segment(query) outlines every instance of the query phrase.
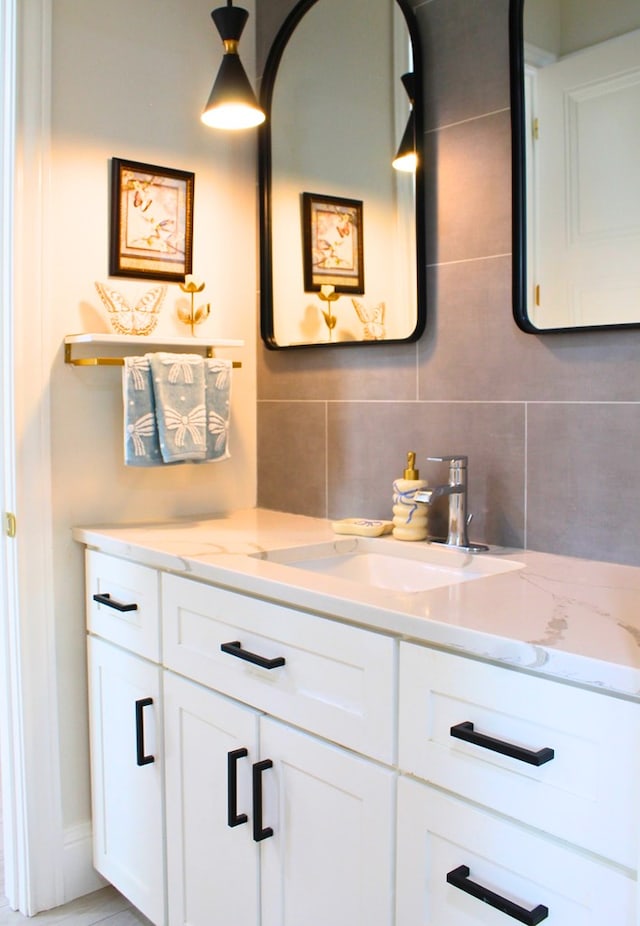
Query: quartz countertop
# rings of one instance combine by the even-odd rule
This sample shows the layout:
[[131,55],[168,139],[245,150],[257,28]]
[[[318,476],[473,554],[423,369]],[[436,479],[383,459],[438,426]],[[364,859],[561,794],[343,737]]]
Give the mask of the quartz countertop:
[[[259,509],[250,509],[196,520],[178,520],[165,523],[75,528],[72,537],[89,547],[145,564],[337,619],[571,683],[578,684],[640,701],[640,568],[521,550],[492,548],[489,555],[518,561],[522,568],[450,586],[417,592],[395,592],[309,572],[249,555],[285,548],[334,541],[345,550],[351,538],[333,533],[330,521]],[[389,536],[383,542],[395,545],[402,543]]]

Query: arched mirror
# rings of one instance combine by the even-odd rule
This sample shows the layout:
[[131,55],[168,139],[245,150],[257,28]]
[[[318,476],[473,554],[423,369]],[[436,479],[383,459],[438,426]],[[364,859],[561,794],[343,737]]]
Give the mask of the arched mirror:
[[640,325],[640,3],[636,0],[510,0],[511,76],[512,100],[514,207],[514,314],[523,330],[537,332]]
[[[261,336],[271,349],[326,345],[371,344],[417,340],[425,326],[424,205],[422,162],[422,71],[417,26],[407,0],[301,0],[286,19],[271,49],[264,71],[261,95],[267,118],[259,137],[261,288]],[[392,165],[401,148],[416,156],[414,170],[397,170]]]

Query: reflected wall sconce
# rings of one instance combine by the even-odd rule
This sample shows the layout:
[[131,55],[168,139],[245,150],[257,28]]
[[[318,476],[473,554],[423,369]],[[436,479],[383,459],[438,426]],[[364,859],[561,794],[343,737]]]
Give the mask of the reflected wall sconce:
[[411,104],[411,111],[397,152],[392,162],[392,167],[399,171],[415,173],[417,165],[417,159],[415,129],[414,97],[415,77],[414,73],[405,73],[401,78]]
[[227,0],[227,6],[218,8],[212,11],[211,16],[224,44],[225,52],[209,98],[201,116],[202,122],[211,127],[232,130],[248,128],[261,124],[265,119],[265,115],[260,106],[239,57],[238,50],[239,41],[249,15],[247,10],[232,5],[232,0]]

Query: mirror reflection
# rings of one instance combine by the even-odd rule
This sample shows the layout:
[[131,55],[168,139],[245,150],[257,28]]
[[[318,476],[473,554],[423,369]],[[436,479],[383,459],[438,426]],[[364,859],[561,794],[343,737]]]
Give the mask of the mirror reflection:
[[[416,340],[424,329],[424,285],[416,254],[424,252],[421,210],[422,199],[420,59],[410,10],[397,0],[302,0],[285,23],[266,64],[262,94],[268,116],[260,135],[261,231],[261,331],[267,346],[274,348]],[[414,156],[410,169],[394,169],[392,163],[399,155]]]
[[514,107],[514,308],[517,321],[525,330],[538,331],[640,324],[640,57],[640,5],[637,0],[511,0],[512,96]]

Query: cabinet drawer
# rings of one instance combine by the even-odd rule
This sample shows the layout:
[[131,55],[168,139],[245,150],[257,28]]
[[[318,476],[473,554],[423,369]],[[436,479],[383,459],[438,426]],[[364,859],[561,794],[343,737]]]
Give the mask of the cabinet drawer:
[[[154,569],[94,551],[86,551],[86,582],[88,629],[93,633],[154,661],[160,661],[159,576]],[[102,602],[94,600],[96,595],[104,596]]]
[[[394,761],[395,644],[392,638],[176,576],[163,575],[163,642],[165,665],[183,675],[336,742],[386,762]],[[271,669],[247,660],[246,656],[266,660]],[[226,652],[220,648],[229,643],[238,645]]]
[[[640,705],[404,642],[400,648],[399,764],[402,769],[516,819],[596,852],[633,869],[637,864],[638,840],[640,749]],[[468,736],[472,725],[472,738],[480,734],[479,743],[457,738],[450,730],[457,727],[459,735]],[[503,744],[516,747],[514,756],[502,754]],[[539,765],[529,763],[547,759]]]
[[[504,926],[518,922],[540,922],[547,926],[636,926],[635,880],[610,866],[527,830],[517,824],[497,818],[488,812],[441,793],[417,781],[400,779],[398,794],[397,923],[403,926],[467,926],[471,923]],[[503,907],[495,907],[464,890],[474,890],[492,891],[494,903],[507,902]],[[534,910],[538,915],[527,918]]]

